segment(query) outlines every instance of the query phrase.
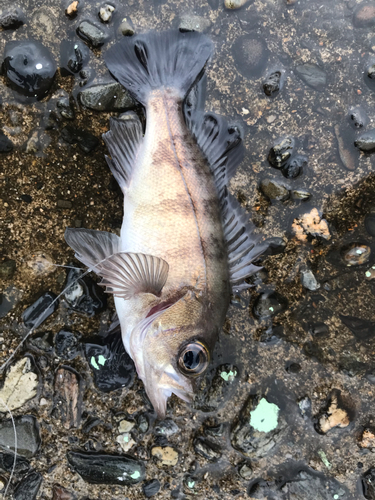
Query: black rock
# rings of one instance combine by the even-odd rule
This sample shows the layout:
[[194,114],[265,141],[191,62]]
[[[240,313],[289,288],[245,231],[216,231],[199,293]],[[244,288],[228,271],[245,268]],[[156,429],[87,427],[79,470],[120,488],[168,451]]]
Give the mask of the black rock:
[[[6,453],[0,453],[0,469],[5,471],[10,473],[13,468],[14,460],[14,454]],[[30,468],[30,464],[28,460],[20,456],[16,456],[15,472],[22,474],[24,474],[28,472]]]
[[124,387],[129,387],[133,384],[135,376],[135,368],[133,362],[130,357],[126,352],[121,339],[121,334],[117,333],[113,333],[104,338],[96,338],[84,344],[84,351],[88,362],[93,372],[95,385],[100,390],[104,392],[109,392]]
[[135,34],[135,30],[134,25],[130,17],[124,17],[122,21],[118,28],[118,31],[121,35],[126,36],[132,36]]
[[327,75],[325,71],[318,66],[314,64],[310,63],[305,63],[307,64],[300,65],[295,68],[297,74],[305,84],[317,91],[323,91],[327,84]]
[[35,336],[29,339],[28,344],[38,349],[46,352],[50,352],[52,349],[53,340],[53,336],[52,332],[45,332],[35,337]]
[[357,148],[366,153],[371,153],[375,151],[375,129],[370,129],[362,134],[356,139],[354,143]]
[[366,113],[362,106],[357,106],[355,107],[350,109],[348,113],[348,117],[349,123],[354,129],[360,129],[365,127],[369,121]]
[[[304,466],[304,470],[298,470],[293,477],[286,480],[279,478],[275,481],[276,485],[282,483],[281,491],[283,495],[281,499],[312,500],[333,500],[331,499],[348,500],[353,498],[346,487],[336,480],[330,477],[325,477],[324,475]],[[272,496],[271,498],[276,498]]]
[[264,40],[260,38],[249,38],[248,36],[244,36],[237,39],[233,45],[232,52],[236,66],[240,73],[247,78],[259,77],[266,66],[269,56],[269,52],[266,44]]
[[70,451],[67,454],[68,461],[72,468],[87,482],[93,484],[110,484],[129,485],[139,483],[145,479],[145,467],[143,463],[128,455],[114,455],[77,452]]
[[55,341],[55,349],[56,355],[60,358],[67,360],[71,360],[75,358],[79,354],[80,348],[80,344],[78,340],[75,335],[71,332],[62,330],[56,334]]
[[[29,459],[35,455],[39,449],[41,442],[38,420],[32,415],[24,415],[26,416],[15,417],[14,420],[17,432],[17,453],[22,456]],[[10,450],[14,450],[14,433],[11,419],[0,422],[0,447],[8,451]]]
[[370,236],[375,237],[375,213],[371,213],[367,214],[364,221],[365,227],[367,232]]
[[161,486],[159,481],[157,479],[153,479],[145,482],[142,487],[144,495],[147,497],[145,498],[150,498],[155,495],[159,492]]
[[144,414],[139,415],[137,422],[139,431],[142,433],[146,433],[148,430],[150,426],[149,417],[147,413],[142,413]]
[[307,323],[307,330],[310,335],[320,338],[329,336],[329,328],[325,323],[321,322],[317,322],[313,323],[314,322],[311,322]]
[[280,168],[284,166],[288,161],[291,157],[294,152],[295,146],[295,141],[293,137],[279,137],[275,142],[268,155],[268,160],[271,166],[275,168]]
[[366,499],[367,500],[375,500],[375,468],[371,468],[365,473],[364,473],[361,479],[363,494]]
[[31,40],[23,41],[11,41],[6,44],[4,54],[4,70],[7,78],[11,86],[21,94],[26,96],[32,100],[41,99],[46,96],[52,85],[55,75],[57,67],[55,62],[49,50],[39,42]]
[[42,295],[30,306],[23,312],[22,317],[24,323],[26,327],[35,329],[52,314],[58,309],[59,302],[56,295],[52,292],[47,292]]
[[274,97],[278,94],[282,87],[283,80],[282,79],[282,72],[280,71],[274,71],[266,77],[265,81],[263,83],[263,89],[265,94],[270,97]]
[[261,181],[259,187],[262,192],[268,199],[273,200],[284,201],[289,198],[289,189],[283,184],[276,180],[271,179],[268,179]]
[[339,315],[341,320],[345,326],[347,326],[358,340],[370,340],[374,336],[375,332],[375,323],[371,321],[364,319],[358,318],[353,316],[349,316]]
[[1,131],[0,132],[0,153],[6,153],[12,151],[14,146],[12,141]]
[[288,302],[286,298],[285,298],[277,292],[265,292],[260,295],[256,300],[253,307],[253,313],[256,318],[261,319],[265,319],[274,317],[279,314],[285,311],[288,307]]
[[3,11],[0,15],[0,27],[4,29],[16,29],[24,24],[25,19],[25,15],[21,9],[17,7],[12,7],[7,10]]
[[15,490],[13,496],[14,500],[35,500],[37,496],[40,487],[43,479],[42,475],[38,472],[32,471],[20,481]]
[[15,261],[11,259],[0,263],[0,278],[5,280],[6,279],[10,279],[14,275],[16,268],[16,261]]
[[92,23],[87,21],[82,21],[79,25],[77,29],[77,33],[83,40],[88,42],[92,47],[96,48],[100,47],[104,44],[107,39],[107,35],[103,30]]
[[281,169],[282,174],[287,178],[295,178],[299,176],[302,171],[303,167],[307,165],[307,158],[304,156],[300,155],[296,155],[287,161],[287,162]]
[[287,245],[287,243],[280,237],[273,237],[265,239],[265,243],[267,246],[267,250],[262,254],[265,255],[275,255],[280,254],[284,252]]
[[87,62],[89,58],[89,50],[86,45],[79,41],[75,41],[63,40],[60,46],[60,64],[61,72],[62,76],[65,76],[79,73]]
[[216,462],[222,455],[220,448],[217,444],[200,436],[195,438],[193,442],[193,446],[196,452],[203,457],[212,462]]
[[86,316],[91,317],[105,309],[107,302],[107,296],[102,288],[92,279],[87,275],[81,278],[80,277],[82,273],[80,269],[70,269],[67,274],[66,289],[64,296],[68,304],[70,309]]
[[32,197],[30,195],[24,194],[20,196],[21,200],[27,203],[31,203],[32,201]]
[[61,136],[63,140],[70,144],[78,144],[81,150],[87,153],[94,151],[99,144],[99,139],[92,134],[84,130],[77,128],[72,127],[71,125],[66,125],[61,131]]
[[82,105],[90,109],[100,111],[116,111],[133,109],[135,106],[135,102],[128,92],[120,83],[112,81],[108,83],[97,84],[90,87],[86,88],[79,93],[79,98]]
[[73,120],[75,116],[74,115],[74,111],[71,105],[70,100],[68,96],[61,96],[56,102],[56,108],[61,117],[69,120]]
[[154,434],[157,436],[162,436],[169,437],[180,431],[180,429],[174,421],[170,419],[166,419],[162,421],[161,421],[155,426],[154,430]]

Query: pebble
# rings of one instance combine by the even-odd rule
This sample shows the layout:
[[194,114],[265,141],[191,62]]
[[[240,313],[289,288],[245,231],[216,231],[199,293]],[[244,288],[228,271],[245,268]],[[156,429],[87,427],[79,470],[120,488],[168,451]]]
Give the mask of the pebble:
[[59,302],[56,295],[52,292],[47,292],[42,295],[30,306],[23,312],[22,317],[24,323],[27,328],[34,329],[36,328],[52,314],[58,309]]
[[89,132],[78,128],[76,128],[70,125],[66,125],[61,131],[61,138],[66,142],[70,144],[78,144],[81,150],[87,154],[95,150],[99,143],[99,139]]
[[157,466],[175,466],[178,462],[179,454],[175,449],[170,446],[156,446],[151,449],[151,454],[156,460]]
[[[25,415],[23,416],[15,417],[14,420],[17,432],[17,453],[25,458],[30,459],[36,455],[40,447],[41,441],[39,425],[37,419],[32,415]],[[4,449],[14,451],[14,435],[12,421],[10,420],[4,420],[0,422],[0,447]]]
[[183,32],[194,31],[203,32],[207,30],[211,25],[211,21],[207,18],[189,13],[181,15],[179,25],[179,30]]
[[307,159],[306,157],[301,155],[297,155],[288,160],[287,162],[281,169],[283,176],[290,179],[295,178],[299,176],[303,169],[303,167],[307,165]]
[[16,29],[25,23],[25,15],[23,11],[18,7],[12,7],[7,10],[3,11],[0,15],[0,27],[5,30],[10,29]]
[[79,94],[80,103],[87,108],[98,111],[121,111],[134,109],[135,105],[135,102],[126,89],[118,82],[105,83],[97,84],[82,90]]
[[137,422],[139,431],[142,433],[146,433],[148,430],[150,426],[149,422],[149,418],[147,414],[141,414],[138,418]]
[[262,192],[268,199],[273,200],[284,201],[289,198],[289,191],[287,187],[276,180],[270,179],[266,179],[261,182],[259,187]]
[[143,492],[146,498],[150,498],[155,495],[160,491],[161,486],[160,482],[156,479],[151,479],[153,480],[147,481],[142,485]]
[[24,477],[22,479],[18,484],[15,489],[13,496],[13,500],[35,500],[43,480],[43,476],[37,471],[32,471]]
[[56,334],[54,342],[55,346],[55,352],[58,357],[65,360],[71,360],[76,358],[80,351],[80,344],[77,338],[71,331],[61,330]]
[[64,296],[70,309],[86,316],[91,317],[105,309],[107,305],[107,296],[102,288],[91,278],[87,275],[81,278],[82,272],[80,269],[69,269],[67,273]]
[[107,23],[111,21],[114,10],[115,12],[115,7],[109,4],[105,4],[104,6],[100,7],[99,14],[99,18],[105,23]]
[[367,340],[371,339],[374,335],[375,331],[375,323],[366,319],[358,318],[353,316],[349,316],[339,315],[341,320],[345,326],[349,328],[354,335],[358,340]]
[[52,490],[52,500],[76,500],[77,498],[74,494],[65,488],[57,484],[54,484]]
[[[13,468],[14,456],[13,453],[0,453],[0,468],[5,471],[10,473]],[[16,456],[15,472],[22,474],[26,474],[30,469],[30,465],[29,461],[24,458],[20,456]]]
[[315,424],[315,428],[320,434],[325,434],[332,429],[336,427],[343,428],[347,427],[350,423],[350,419],[347,411],[343,408],[342,403],[341,392],[336,389],[332,391],[332,394],[329,400],[328,407],[327,411],[319,415],[317,423]]
[[73,0],[68,6],[65,12],[68,17],[73,18],[77,15],[78,11],[79,1],[77,0]]
[[58,419],[63,425],[65,429],[78,428],[81,422],[82,404],[82,385],[80,376],[74,369],[67,367],[62,367],[57,370],[55,377],[54,390],[54,408],[52,414],[54,419]]
[[107,40],[107,36],[103,30],[92,23],[87,21],[82,21],[79,25],[77,29],[77,34],[85,41],[89,43],[92,47],[97,48],[101,47]]
[[121,35],[126,36],[133,36],[135,33],[135,31],[133,23],[130,17],[126,17],[124,18],[123,18],[119,26],[118,31]]
[[282,76],[282,72],[278,70],[274,71],[267,76],[263,83],[263,89],[265,94],[270,97],[276,97],[276,96],[282,88],[283,82]]
[[297,401],[298,405],[301,415],[304,419],[309,419],[311,416],[311,412],[312,404],[310,398],[307,396]]
[[327,75],[325,71],[315,64],[309,63],[304,64],[300,65],[295,68],[297,74],[303,82],[313,89],[319,91],[323,91],[327,84]]
[[295,219],[292,224],[292,228],[297,239],[303,242],[307,242],[309,237],[318,238],[322,238],[326,240],[331,240],[331,235],[328,226],[327,221],[321,217],[317,209],[318,208],[314,208],[308,213],[301,214],[299,218]]
[[353,24],[356,28],[360,28],[371,27],[375,25],[375,2],[361,2],[355,10],[353,14]]
[[272,237],[265,240],[265,244],[267,245],[267,249],[263,255],[275,255],[280,254],[284,252],[287,244],[282,237]]
[[315,291],[319,289],[320,285],[317,281],[312,271],[310,270],[305,270],[301,271],[301,282],[303,286],[307,289],[311,291]]
[[128,433],[134,428],[135,424],[135,422],[125,420],[121,420],[119,423],[119,432],[122,433]]
[[369,427],[371,428],[365,428],[362,433],[359,443],[359,444],[362,448],[366,448],[371,450],[371,451],[375,450],[375,432],[374,428]]
[[0,263],[0,277],[1,279],[6,280],[12,278],[16,270],[16,261],[10,259]]
[[375,237],[375,213],[370,213],[366,215],[364,222],[365,228],[367,232],[370,236]]
[[288,303],[287,299],[277,292],[264,292],[257,298],[254,304],[253,309],[253,313],[255,317],[261,320],[275,317],[288,309]]
[[340,253],[343,260],[346,266],[357,266],[362,265],[368,262],[371,254],[371,250],[369,246],[364,244],[356,243],[352,243],[342,248]]
[[135,369],[134,364],[130,357],[125,350],[120,334],[115,333],[102,337],[93,338],[84,344],[84,352],[93,374],[95,386],[100,390],[107,393],[120,388],[127,387],[131,387],[135,378]]
[[199,436],[194,439],[193,444],[194,450],[200,455],[204,458],[212,462],[215,462],[221,458],[222,454],[218,445],[215,443],[203,437]]
[[41,99],[47,95],[53,83],[56,72],[57,66],[49,50],[39,42],[31,40],[22,41],[13,41],[6,44],[4,52],[4,63],[3,63],[5,74],[12,88],[21,94],[31,98]]
[[0,392],[0,411],[6,411],[5,402],[10,410],[14,410],[20,408],[28,401],[36,396],[38,384],[38,377],[33,371],[29,357],[23,357],[15,363],[11,365],[7,372],[6,377]]
[[12,141],[1,131],[0,132],[0,153],[7,153],[11,151],[12,151],[14,146]]
[[306,190],[302,189],[298,189],[296,190],[292,190],[291,193],[292,198],[297,200],[306,201],[310,199],[311,197],[311,193]]
[[232,52],[236,66],[240,73],[247,78],[256,78],[260,76],[267,64],[269,56],[269,52],[266,44],[264,40],[260,38],[256,39],[254,38],[250,38],[246,35],[238,38],[234,43],[232,47]]
[[355,129],[359,129],[363,128],[367,125],[369,120],[367,115],[365,111],[362,106],[357,106],[355,107],[350,109],[348,113],[348,120],[350,125]]
[[89,49],[85,44],[78,40],[73,42],[69,40],[62,40],[60,47],[60,69],[62,76],[74,75],[79,73],[87,62],[89,58]]
[[157,424],[154,428],[154,435],[157,436],[164,436],[168,438],[169,437],[175,434],[180,431],[180,429],[174,421],[170,419],[165,419]]
[[272,147],[269,152],[268,156],[268,160],[271,166],[278,169],[284,166],[288,161],[294,153],[295,145],[295,139],[289,136],[287,137],[281,137],[277,139]]
[[224,0],[224,6],[226,9],[233,10],[238,9],[246,4],[248,0]]
[[375,468],[371,468],[365,472],[361,478],[361,479],[363,494],[366,500],[375,500]]
[[371,153],[375,151],[375,129],[371,129],[358,136],[354,143],[356,147],[362,151],[367,153]]
[[145,467],[143,463],[128,455],[119,455],[77,452],[69,451],[67,454],[67,458],[70,465],[86,482],[94,484],[107,484],[130,485],[142,482],[145,478]]
[[117,435],[116,439],[117,443],[119,443],[122,449],[125,453],[131,449],[136,443],[132,438],[131,434],[127,432]]
[[253,472],[250,464],[246,462],[244,463],[242,463],[239,467],[239,474],[244,480],[248,480],[253,476]]

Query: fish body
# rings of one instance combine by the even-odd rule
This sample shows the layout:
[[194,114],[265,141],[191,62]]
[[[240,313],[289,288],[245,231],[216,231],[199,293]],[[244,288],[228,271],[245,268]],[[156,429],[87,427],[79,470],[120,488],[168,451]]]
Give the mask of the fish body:
[[253,232],[253,226],[248,224],[237,203],[227,192],[227,184],[242,156],[240,135],[222,119],[212,114],[205,114],[199,106],[188,109],[185,103],[186,94],[197,79],[212,52],[212,45],[208,38],[198,33],[167,32],[158,34],[152,32],[132,39],[110,49],[105,60],[112,74],[146,107],[146,129],[144,135],[139,120],[131,116],[111,121],[111,129],[104,137],[111,156],[107,161],[124,194],[124,215],[120,238],[108,233],[85,230],[67,230],[66,237],[79,259],[103,277],[102,283],[114,297],[125,348],[135,363],[139,377],[143,380],[148,395],[159,417],[165,417],[167,399],[173,393],[188,402],[193,398],[195,377],[203,373],[208,365],[211,352],[224,321],[229,304],[231,288],[258,269],[252,263],[265,249]]

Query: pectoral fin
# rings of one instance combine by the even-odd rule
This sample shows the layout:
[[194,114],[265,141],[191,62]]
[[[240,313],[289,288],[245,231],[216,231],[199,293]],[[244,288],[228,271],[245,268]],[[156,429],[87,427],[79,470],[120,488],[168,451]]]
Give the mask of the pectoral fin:
[[76,252],[75,257],[84,264],[90,268],[93,268],[97,263],[110,256],[120,251],[120,239],[117,235],[103,231],[91,230],[83,228],[75,229],[71,228],[67,228],[65,232],[65,239],[69,246]]
[[99,284],[106,287],[106,292],[125,299],[130,299],[135,295],[141,293],[150,293],[158,296],[167,281],[169,267],[166,261],[160,258],[154,256],[137,253],[128,253],[123,252],[112,255],[95,267],[95,272],[104,279]]

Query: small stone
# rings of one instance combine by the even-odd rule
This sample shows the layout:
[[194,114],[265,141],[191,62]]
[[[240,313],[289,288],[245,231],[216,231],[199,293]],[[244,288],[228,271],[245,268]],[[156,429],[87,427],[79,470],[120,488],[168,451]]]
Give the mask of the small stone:
[[15,272],[16,268],[16,261],[10,259],[5,261],[0,264],[0,278],[4,280],[6,280],[12,278]]
[[21,200],[28,204],[32,202],[32,197],[30,195],[24,194],[20,196]]
[[245,78],[258,78],[266,67],[269,56],[269,51],[264,40],[260,38],[250,38],[246,35],[238,38],[234,43],[232,47],[232,52],[237,69]]
[[375,129],[370,129],[362,134],[356,139],[354,143],[357,148],[366,153],[371,153],[375,151]]
[[61,131],[61,138],[66,142],[70,144],[78,144],[81,150],[87,153],[94,151],[99,144],[99,139],[92,134],[84,130],[74,127],[70,125],[66,125]]
[[23,312],[22,317],[24,323],[27,328],[34,329],[38,327],[44,321],[58,308],[59,302],[56,295],[52,292],[47,292],[42,295],[30,306]]
[[301,282],[304,287],[309,290],[314,291],[319,289],[320,285],[317,281],[312,271],[310,270],[304,270],[302,271],[301,272]]
[[196,452],[204,458],[212,462],[216,462],[217,460],[221,458],[222,454],[218,445],[209,440],[204,438],[200,436],[200,437],[195,438],[193,442],[193,446]]
[[256,318],[263,320],[263,319],[272,318],[288,309],[288,303],[287,299],[277,292],[264,292],[257,298],[254,304],[253,309],[253,313]]
[[224,0],[224,5],[226,9],[233,10],[238,9],[246,4],[248,0]]
[[10,9],[3,11],[0,15],[0,27],[5,30],[10,29],[16,29],[25,23],[25,15],[21,9],[17,7],[11,7]]
[[[0,468],[7,472],[11,472],[13,468],[14,462],[14,453],[0,453]],[[30,462],[21,456],[17,456],[15,466],[15,472],[22,474],[26,474],[30,469]]]
[[73,0],[68,6],[65,12],[68,17],[74,18],[77,14],[78,10],[79,2],[78,0]]
[[263,83],[263,89],[265,94],[270,97],[274,97],[278,94],[282,87],[282,72],[280,71],[273,71],[273,72],[269,74],[266,78]]
[[239,473],[241,477],[245,480],[249,480],[253,475],[253,472],[251,467],[249,463],[248,465],[246,462],[239,466]]
[[375,2],[361,2],[355,10],[353,14],[353,24],[356,28],[360,28],[371,27],[375,25]]
[[53,484],[52,495],[52,500],[76,500],[76,495],[65,488],[57,484]]
[[79,94],[79,99],[82,105],[90,109],[98,111],[114,111],[134,109],[135,105],[135,102],[126,89],[118,82],[105,83],[97,84],[82,90]]
[[310,398],[306,396],[298,401],[298,404],[301,415],[304,418],[310,418],[311,414],[311,410],[312,406]]
[[60,47],[60,69],[62,76],[74,75],[80,72],[88,60],[89,58],[89,50],[87,46],[80,41],[74,41],[74,43],[69,40],[62,40]]
[[313,208],[311,212],[303,214],[297,219],[293,220],[292,228],[297,239],[303,242],[307,242],[309,237],[317,238],[318,237],[328,240],[331,239],[331,235],[329,231],[328,225],[326,220],[321,218],[317,209]]
[[145,482],[142,487],[144,495],[147,497],[145,498],[150,498],[155,495],[159,492],[161,486],[159,481],[157,479],[153,479]]
[[134,428],[135,424],[135,422],[125,420],[121,420],[119,423],[119,432],[122,433],[128,433]]
[[0,132],[0,153],[7,153],[11,151],[12,151],[14,146],[12,141],[1,131]]
[[327,84],[327,75],[325,71],[315,64],[310,63],[306,63],[296,67],[296,72],[303,82],[313,89],[319,91],[323,91]]
[[126,36],[132,36],[136,33],[135,32],[134,26],[132,21],[129,17],[125,17],[121,22],[120,27],[119,25],[118,31],[121,35]]
[[166,446],[162,447],[158,446],[151,449],[151,455],[156,458],[156,462],[159,467],[164,465],[167,466],[175,466],[178,462],[179,457],[178,453],[175,449],[170,446]]
[[325,434],[332,429],[336,427],[343,428],[347,427],[350,423],[350,419],[347,411],[342,406],[342,402],[339,390],[334,390],[331,396],[329,401],[329,405],[327,411],[320,416],[316,425],[316,430],[321,433]]
[[83,272],[78,267],[68,270],[64,296],[70,309],[86,316],[91,317],[105,309],[107,302],[107,296],[103,290],[94,280],[87,276],[81,277]]
[[14,500],[35,500],[43,480],[43,476],[39,472],[33,471],[21,479],[14,492],[13,497]]
[[375,430],[372,428],[365,428],[363,431],[359,444],[362,448],[367,448],[371,450],[375,450]]
[[375,330],[375,323],[366,319],[356,317],[352,316],[345,316],[340,314],[339,316],[344,325],[349,329],[358,340],[365,340],[363,341],[370,340],[374,336]]
[[71,201],[67,200],[63,200],[59,199],[58,201],[57,199],[57,207],[63,209],[71,209],[72,207],[73,206]]
[[283,238],[279,237],[266,238],[265,243],[267,246],[267,248],[263,255],[276,255],[280,254],[284,252],[287,245]]
[[96,26],[92,23],[87,21],[82,21],[79,25],[77,29],[77,34],[85,41],[89,43],[92,47],[97,48],[101,47],[107,40],[107,36],[103,30]]
[[83,479],[83,480],[93,484],[107,484],[130,485],[142,482],[145,478],[145,467],[143,463],[128,455],[116,455],[78,452],[68,451],[67,458],[70,465]]
[[107,23],[112,19],[112,15],[115,9],[115,7],[109,4],[105,4],[104,6],[100,7],[99,14],[100,19],[105,23]]
[[370,468],[362,477],[361,479],[363,494],[366,500],[375,500],[375,468]]
[[261,182],[259,187],[262,192],[268,199],[273,200],[284,201],[289,198],[289,191],[287,187],[279,182],[275,180],[271,179],[266,179]]
[[301,155],[296,155],[298,156],[293,157],[289,160],[287,162],[281,169],[283,176],[290,179],[298,177],[302,171],[303,167],[307,165],[307,159],[306,157]]
[[[30,459],[36,455],[40,447],[41,441],[39,424],[36,418],[32,415],[23,415],[25,416],[15,417],[14,420],[16,426],[17,436],[17,453],[25,458]],[[14,433],[12,421],[10,419],[0,422],[0,447],[8,451],[10,450],[14,451]]]
[[127,432],[121,434],[116,437],[116,440],[120,445],[122,449],[125,453],[131,449],[136,443],[132,438],[131,434]]
[[348,117],[349,123],[353,128],[358,130],[359,129],[364,128],[368,123],[368,117],[365,111],[362,106],[357,106],[355,107],[350,109],[348,113]]
[[357,266],[362,265],[368,262],[371,254],[371,250],[369,246],[364,244],[356,243],[352,243],[342,248],[340,253],[343,260],[346,266],[350,267],[351,266]]
[[154,434],[157,436],[164,436],[168,438],[169,437],[175,434],[180,431],[180,428],[171,419],[166,419],[162,421],[161,421],[155,426],[154,430]]
[[81,378],[77,372],[71,368],[61,368],[56,371],[54,390],[54,404],[53,417],[60,420],[66,429],[76,428],[80,427],[82,407],[82,389]]
[[14,410],[23,406],[28,401],[36,396],[38,383],[38,376],[32,371],[30,358],[24,357],[9,368],[2,388],[0,391],[0,411],[4,412],[8,410],[4,405],[5,402],[10,410]]
[[149,427],[149,420],[147,414],[141,414],[138,418],[137,424],[138,422],[138,428],[141,433],[145,433],[148,431]]
[[297,200],[306,201],[310,199],[311,195],[311,193],[306,190],[302,189],[298,189],[296,190],[292,190],[291,192],[292,198]]
[[80,344],[78,340],[75,335],[71,332],[64,330],[60,330],[56,335],[54,343],[56,355],[60,358],[66,360],[71,360],[76,358],[79,353],[80,348]]
[[190,14],[185,14],[181,16],[179,26],[179,30],[183,32],[195,31],[202,32],[206,31],[211,25],[211,21],[207,18],[196,15],[189,13]]
[[276,140],[274,144],[270,150],[268,156],[268,160],[271,166],[278,169],[284,166],[288,161],[291,157],[294,152],[295,146],[295,141],[293,137],[281,137]]

